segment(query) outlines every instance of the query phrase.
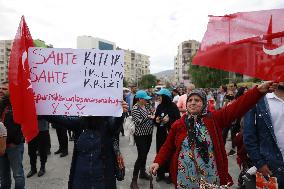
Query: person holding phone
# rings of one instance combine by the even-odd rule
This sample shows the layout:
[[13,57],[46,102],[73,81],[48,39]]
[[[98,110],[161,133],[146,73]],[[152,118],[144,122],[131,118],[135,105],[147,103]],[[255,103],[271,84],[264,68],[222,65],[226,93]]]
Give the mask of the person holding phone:
[[[172,100],[171,92],[167,89],[163,88],[158,92],[155,93],[158,95],[158,99],[160,103],[157,108],[156,111],[154,120],[156,127],[157,125],[156,140],[156,152],[158,153],[161,147],[164,143],[167,137],[170,130],[171,126],[176,120],[180,118],[180,115],[179,110],[177,106]],[[171,181],[170,177],[165,178],[165,173],[169,172],[169,162],[170,164],[169,160],[165,165],[158,170],[156,181],[158,182],[162,180],[166,180],[167,183],[171,183]]]

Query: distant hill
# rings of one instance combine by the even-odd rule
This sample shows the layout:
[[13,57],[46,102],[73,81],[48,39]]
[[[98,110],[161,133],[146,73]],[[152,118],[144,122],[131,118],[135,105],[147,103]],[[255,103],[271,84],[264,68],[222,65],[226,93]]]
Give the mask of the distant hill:
[[174,77],[174,70],[167,70],[160,72],[152,74],[155,75],[157,78],[158,79],[165,81],[173,81]]

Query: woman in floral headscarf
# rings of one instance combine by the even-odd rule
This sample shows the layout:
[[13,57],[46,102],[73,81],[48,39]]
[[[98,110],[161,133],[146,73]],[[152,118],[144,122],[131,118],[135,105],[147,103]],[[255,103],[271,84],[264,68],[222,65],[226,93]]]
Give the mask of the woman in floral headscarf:
[[177,189],[186,188],[199,188],[199,181],[202,179],[208,183],[212,184],[221,185],[233,184],[232,179],[228,172],[228,161],[222,137],[222,129],[226,126],[230,124],[233,120],[242,116],[252,107],[253,107],[264,94],[276,88],[276,85],[271,82],[266,82],[250,90],[242,96],[230,104],[217,111],[211,113],[207,113],[206,102],[206,94],[200,90],[194,90],[188,95],[187,102],[187,114],[183,116],[173,124],[164,145],[162,146],[153,163],[150,167],[150,172],[156,174],[157,170],[171,157],[170,173]]

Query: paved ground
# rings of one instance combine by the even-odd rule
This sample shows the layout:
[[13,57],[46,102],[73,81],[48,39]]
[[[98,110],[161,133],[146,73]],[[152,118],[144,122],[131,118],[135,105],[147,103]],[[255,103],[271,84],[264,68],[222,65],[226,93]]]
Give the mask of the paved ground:
[[[56,134],[55,130],[51,128],[50,130],[52,147],[52,153],[48,158],[46,170],[46,174],[40,178],[36,175],[26,180],[26,189],[67,189],[67,184],[72,153],[73,147],[73,142],[69,142],[69,155],[65,157],[61,158],[57,155],[54,155],[53,152],[58,149],[58,143]],[[121,136],[120,142],[122,153],[123,153],[126,165],[126,176],[125,180],[121,182],[117,182],[118,189],[128,189],[130,184],[133,170],[133,166],[135,161],[137,157],[136,153],[137,153],[135,146],[129,146],[127,138]],[[235,157],[235,156],[229,158],[229,168],[230,172],[234,179],[236,184],[236,178],[239,172],[239,169],[236,164]],[[165,182],[160,182],[158,183],[154,181],[154,189],[170,189],[174,188],[173,185],[166,184]],[[24,163],[25,174],[27,174],[30,168],[29,163],[29,158],[27,152],[27,145],[25,146]],[[147,165],[150,165],[154,158],[155,152],[155,139],[153,138],[152,146],[148,158]],[[143,180],[139,180],[139,185],[140,189],[149,189],[149,182]],[[231,188],[236,188],[235,186]]]

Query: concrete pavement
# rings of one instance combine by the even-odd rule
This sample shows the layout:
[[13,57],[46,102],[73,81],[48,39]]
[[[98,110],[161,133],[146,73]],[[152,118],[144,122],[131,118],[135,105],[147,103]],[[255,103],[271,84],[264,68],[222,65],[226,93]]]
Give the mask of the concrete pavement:
[[[34,176],[30,178],[26,179],[26,189],[67,189],[68,183],[68,178],[73,149],[73,142],[69,142],[69,155],[65,157],[61,158],[57,155],[52,154],[58,149],[58,143],[56,133],[54,129],[50,128],[51,139],[52,147],[51,149],[52,153],[48,158],[46,168],[46,174],[41,177]],[[127,137],[120,136],[120,144],[126,167],[126,175],[125,180],[121,182],[117,182],[117,189],[129,189],[133,171],[134,163],[137,157],[137,153],[136,146],[130,146]],[[239,169],[237,165],[235,160],[236,156],[231,156],[233,157],[229,157],[229,169],[235,183],[239,172]],[[155,155],[155,135],[154,133],[150,152],[148,156],[147,165],[149,166],[153,160]],[[171,189],[175,187],[171,184],[169,185],[162,181],[162,182],[157,183],[154,177],[154,189]],[[24,162],[25,176],[30,169],[29,158],[27,152],[27,145],[25,145]],[[139,180],[138,182],[140,189],[149,189],[149,181]],[[38,170],[39,168],[39,158],[38,160]],[[236,188],[235,186],[231,188]]]

